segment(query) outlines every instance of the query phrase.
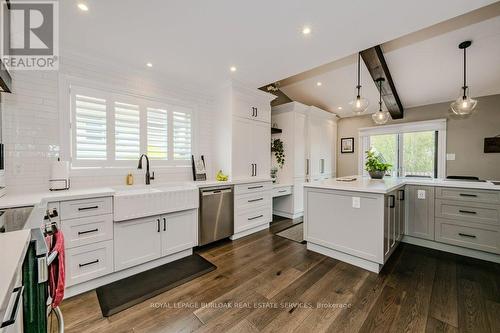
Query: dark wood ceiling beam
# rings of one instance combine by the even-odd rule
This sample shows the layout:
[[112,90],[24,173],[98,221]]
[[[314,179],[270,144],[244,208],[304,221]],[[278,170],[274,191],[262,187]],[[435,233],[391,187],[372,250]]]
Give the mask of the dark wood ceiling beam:
[[404,115],[404,110],[401,102],[396,90],[395,85],[384,57],[380,45],[367,49],[361,52],[361,56],[373,80],[375,81],[379,78],[384,78],[385,80],[382,85],[382,98],[387,108],[391,115],[392,119],[401,119]]

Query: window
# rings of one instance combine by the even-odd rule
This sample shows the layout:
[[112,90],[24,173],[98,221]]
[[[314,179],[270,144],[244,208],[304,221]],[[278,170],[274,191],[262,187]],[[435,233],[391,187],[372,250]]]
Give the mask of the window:
[[140,113],[139,106],[137,105],[116,102],[114,103],[115,117],[115,160],[137,160],[140,155]]
[[175,111],[173,114],[173,129],[174,133],[173,138],[173,154],[175,160],[189,160],[191,157],[191,117],[190,113],[186,112]]
[[82,160],[106,160],[107,156],[107,147],[106,100],[104,99],[81,95],[75,95],[75,133],[74,138],[76,143],[75,158]]
[[192,121],[193,115],[191,109],[183,106],[161,104],[146,99],[72,86],[71,91],[71,126],[72,146],[71,150],[72,166],[77,167],[105,167],[132,166],[138,159],[141,153],[147,153],[151,160],[156,160],[156,165],[190,165],[193,143]]
[[147,143],[147,154],[151,159],[164,160],[168,160],[168,117],[167,110],[152,108],[147,108],[147,130],[148,134]]
[[360,149],[359,168],[360,174],[366,174],[364,167],[365,151],[372,148],[379,152],[382,155],[386,162],[392,165],[390,172],[393,176],[406,177],[444,177],[445,172],[446,120],[427,121],[365,128],[359,130],[360,142]]

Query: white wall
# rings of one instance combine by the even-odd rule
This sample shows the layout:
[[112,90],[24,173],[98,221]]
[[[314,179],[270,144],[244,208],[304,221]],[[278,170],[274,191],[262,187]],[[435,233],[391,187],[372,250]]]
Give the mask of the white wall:
[[[50,171],[50,162],[60,154],[65,159],[68,145],[66,138],[69,128],[64,116],[69,112],[69,102],[65,103],[70,92],[66,90],[66,82],[74,79],[107,87],[111,87],[115,90],[144,97],[149,97],[191,104],[195,108],[194,148],[196,153],[203,154],[210,160],[212,153],[212,114],[214,107],[214,98],[210,92],[202,90],[198,86],[181,83],[155,73],[153,69],[136,70],[124,65],[106,63],[97,58],[73,54],[63,54],[59,72],[39,71],[18,71],[13,73],[13,94],[2,94],[3,128],[3,139],[6,155],[6,170],[5,175],[9,193],[47,190]],[[80,171],[72,173],[72,187],[76,188],[124,184],[125,176],[130,170],[136,174],[135,183],[143,183],[143,171],[132,169],[95,171],[90,172]],[[157,182],[191,180],[191,169],[186,167],[156,168],[152,162],[152,169],[156,173]],[[213,172],[209,169],[209,177]]]

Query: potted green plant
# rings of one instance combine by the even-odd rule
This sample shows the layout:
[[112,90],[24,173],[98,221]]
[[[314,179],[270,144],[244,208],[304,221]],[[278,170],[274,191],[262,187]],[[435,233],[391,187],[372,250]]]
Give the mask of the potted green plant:
[[366,151],[366,156],[365,169],[369,174],[372,179],[382,179],[387,171],[393,166],[389,163],[385,163],[383,156],[374,149],[369,149],[371,150]]
[[273,139],[272,142],[271,147],[271,151],[275,153],[274,154],[276,158],[276,160],[280,168],[283,168],[283,166],[285,162],[284,145],[282,140],[280,139]]

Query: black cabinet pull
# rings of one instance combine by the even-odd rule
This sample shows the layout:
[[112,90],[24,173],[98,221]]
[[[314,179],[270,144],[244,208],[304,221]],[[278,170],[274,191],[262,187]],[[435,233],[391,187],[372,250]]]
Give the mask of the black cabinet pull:
[[98,209],[100,207],[98,206],[90,206],[88,207],[81,207],[77,209],[80,211],[82,211],[94,209]]
[[157,219],[157,231],[159,234],[160,230],[160,219]]
[[390,203],[389,208],[394,208],[395,206],[395,196],[393,195],[389,195]]
[[254,202],[260,201],[264,199],[263,198],[260,198],[256,199],[248,200],[249,203]]
[[460,213],[469,214],[477,214],[477,212],[473,211],[463,210],[459,210]]
[[82,231],[78,232],[78,235],[81,235],[89,233],[97,232],[98,230],[97,228],[95,229],[84,231]]
[[258,117],[258,109],[256,106],[255,111],[255,117]]
[[477,195],[473,194],[460,193],[460,196],[467,197],[477,197]]
[[257,170],[257,164],[255,164],[255,176],[257,176],[258,170],[257,172],[258,168]]
[[254,186],[248,187],[249,191],[251,189],[253,189],[263,188],[263,185],[259,185],[261,186]]
[[251,218],[248,218],[248,220],[252,220],[257,219],[263,217],[263,215],[259,215]]
[[163,231],[166,231],[166,218],[163,218]]
[[468,234],[460,233],[458,234],[461,236],[471,238],[477,238],[475,237],[477,236]]
[[99,259],[97,259],[95,260],[87,263],[81,264],[79,264],[79,266],[80,268],[86,266],[94,264],[99,262]]
[[405,199],[405,192],[404,190],[400,190],[398,191],[399,195],[399,201],[404,201]]
[[287,192],[287,190],[279,190],[278,193],[282,193]]

